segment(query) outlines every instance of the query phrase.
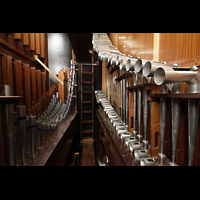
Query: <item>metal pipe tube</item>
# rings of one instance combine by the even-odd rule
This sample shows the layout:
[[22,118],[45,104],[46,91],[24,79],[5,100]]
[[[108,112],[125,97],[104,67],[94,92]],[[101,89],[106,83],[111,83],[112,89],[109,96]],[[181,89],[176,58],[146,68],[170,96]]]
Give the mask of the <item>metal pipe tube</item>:
[[140,161],[140,166],[157,166],[154,158],[141,158]]
[[[126,124],[129,125],[129,93],[130,92],[126,91]],[[129,87],[129,79],[127,76],[126,81],[126,87]]]
[[[188,99],[188,166],[192,166],[194,156],[195,152],[196,142],[197,135],[198,119],[198,100],[196,99]],[[191,93],[198,93],[199,91],[199,85],[198,83],[193,85],[188,85],[188,92]],[[199,79],[198,80],[199,82]]]
[[29,121],[30,133],[31,141],[30,152],[31,162],[35,162],[36,160],[36,129],[35,131],[36,123],[36,116],[29,116]]
[[153,77],[154,73],[155,72],[158,67],[159,69],[159,67],[172,69],[174,67],[170,65],[166,65],[165,63],[161,63],[153,61],[148,61],[144,64],[143,69],[143,76],[148,77]]
[[[120,101],[121,105],[121,119],[123,122],[123,83],[124,82],[120,81],[120,99],[121,103]],[[122,75],[122,70],[120,70],[120,75]]]
[[199,76],[198,72],[196,71],[174,71],[174,69],[167,68],[159,67],[159,69],[158,67],[154,73],[154,81],[156,85],[159,85],[171,83],[186,82],[190,85],[191,83],[195,82],[197,76]]
[[26,166],[28,162],[27,157],[27,145],[26,140],[27,142],[26,137],[26,106],[24,105],[20,105],[22,106],[16,106],[17,116],[16,118],[18,122],[18,132],[20,139],[20,145],[21,145],[20,149],[22,157],[22,165],[25,166]]
[[[175,71],[172,69],[167,69],[159,68],[155,71],[154,76],[154,82],[158,85],[160,85],[164,83],[179,82],[187,82],[188,86],[188,92],[191,93],[199,92],[200,74],[196,71],[191,71],[192,67],[189,71]],[[188,99],[188,165],[192,165],[192,162],[194,155],[196,141],[197,127],[197,120],[198,104],[196,100],[194,99]],[[180,100],[174,100],[177,105],[171,106],[174,108],[172,109],[177,109],[179,110],[178,106]],[[173,165],[175,161],[175,150],[173,150],[172,163],[169,164]],[[173,117],[178,118],[179,118],[180,113]],[[175,146],[172,147],[175,148],[176,146],[174,141],[174,143]],[[172,103],[174,103],[173,100],[172,98]]]
[[[0,110],[1,111],[2,127],[3,145],[5,160],[5,164],[9,166],[15,166],[16,164],[16,160],[15,147],[14,138],[13,119],[13,108],[12,104],[3,104],[5,105],[1,105]],[[0,85],[0,96],[12,96],[12,86],[10,85]]]
[[40,154],[41,152],[42,147],[41,134],[41,121],[39,120],[37,120],[36,123],[37,124],[36,129],[36,150],[37,154]]
[[135,150],[134,153],[135,159],[139,161],[141,158],[148,158],[149,157],[147,151],[145,150]]
[[[135,90],[133,90],[133,127],[135,132],[136,130],[136,117],[137,103],[137,91]],[[133,73],[133,86],[136,86],[137,79],[135,78],[137,78],[136,73]]]
[[[167,113],[166,106],[166,98],[164,97],[163,96],[160,100],[160,153],[158,153],[159,161],[159,165],[163,166],[165,164],[165,160],[166,156],[164,153],[164,140],[165,136],[166,120],[166,111]],[[161,91],[160,89],[161,94],[167,93],[167,86],[165,85],[161,85]]]
[[134,71],[135,70],[134,67],[138,59],[139,58],[129,58],[127,61],[126,66],[126,70],[129,71]]

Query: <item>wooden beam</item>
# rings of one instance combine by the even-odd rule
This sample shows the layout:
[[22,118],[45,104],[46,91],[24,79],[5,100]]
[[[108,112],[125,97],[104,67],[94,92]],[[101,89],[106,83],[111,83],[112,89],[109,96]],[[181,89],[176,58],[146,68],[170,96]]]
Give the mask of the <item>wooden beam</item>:
[[57,80],[62,84],[60,85],[64,85],[63,81],[62,81],[55,75],[54,74],[43,62],[41,62],[37,55],[34,55],[35,60],[39,62],[49,73],[51,73],[54,78],[56,78],[56,80]]

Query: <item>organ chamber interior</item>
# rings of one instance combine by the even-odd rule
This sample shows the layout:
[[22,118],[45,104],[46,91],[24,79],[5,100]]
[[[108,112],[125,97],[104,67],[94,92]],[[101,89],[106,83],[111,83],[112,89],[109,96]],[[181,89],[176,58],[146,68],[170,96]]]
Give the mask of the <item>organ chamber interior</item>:
[[[110,33],[108,38],[107,34],[93,34],[93,42],[94,48],[102,62],[102,73],[105,77],[102,76],[102,90],[96,90],[96,97],[99,107],[97,114],[101,131],[101,136],[106,138],[112,142],[118,151],[121,157],[121,165],[160,166],[199,165],[199,161],[198,157],[199,153],[199,136],[198,132],[199,128],[199,100],[200,96],[199,89],[199,58],[197,52],[194,53],[195,58],[191,59],[185,55],[184,62],[173,63],[173,60],[178,59],[178,52],[181,58],[184,54],[178,46],[173,45],[177,52],[173,56],[169,51],[167,55],[162,54],[169,46],[164,46],[165,40],[169,41],[169,35],[172,40],[179,36],[183,39],[183,34],[168,34],[168,37],[164,34],[122,33]],[[200,37],[196,34],[191,34],[195,39]],[[113,155],[108,152],[108,159]],[[114,165],[118,165],[116,160],[116,164],[112,159]],[[148,43],[147,38],[151,38]],[[136,45],[130,45],[131,42]],[[136,49],[135,53],[132,49]],[[151,54],[149,50],[153,50]]]
[[[200,152],[199,116],[200,82],[199,68],[200,64],[200,33],[194,33],[68,33],[53,33],[0,33],[0,166],[43,166],[47,165],[60,166],[200,166],[199,156]],[[49,74],[51,74],[56,84],[50,86]],[[51,71],[57,70],[56,75]]]

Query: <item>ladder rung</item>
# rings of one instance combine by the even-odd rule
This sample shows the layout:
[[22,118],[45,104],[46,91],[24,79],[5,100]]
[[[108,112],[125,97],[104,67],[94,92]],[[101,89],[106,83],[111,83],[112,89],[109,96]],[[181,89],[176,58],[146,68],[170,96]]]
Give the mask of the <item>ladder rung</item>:
[[82,71],[82,75],[83,74],[93,75],[95,73],[91,72]]
[[95,92],[93,91],[81,91],[84,95],[84,93],[87,94],[93,94]]
[[82,104],[92,104],[94,102],[92,101],[82,101]]
[[95,131],[93,130],[88,130],[84,131],[81,131],[82,134],[93,133]]
[[82,121],[82,124],[89,123],[94,123],[94,120],[86,120],[88,121],[84,120],[86,121]]
[[93,113],[93,110],[89,110],[91,111],[82,111],[82,113]]
[[82,81],[82,84],[94,84],[94,82],[84,81]]

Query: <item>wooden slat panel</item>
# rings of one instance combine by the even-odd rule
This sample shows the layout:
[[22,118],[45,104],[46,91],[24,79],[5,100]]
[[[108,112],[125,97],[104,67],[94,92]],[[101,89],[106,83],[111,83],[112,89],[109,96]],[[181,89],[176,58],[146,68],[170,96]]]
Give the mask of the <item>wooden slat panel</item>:
[[12,56],[8,55],[6,55],[2,57],[2,81],[4,85],[11,85],[12,87],[12,95],[13,93],[13,79],[12,64]]
[[29,34],[27,33],[22,33],[22,42],[24,46],[28,46],[29,44]]
[[35,42],[36,40],[35,45],[36,45],[35,48],[35,53],[39,55],[40,53],[40,33],[35,33]]
[[45,48],[45,44],[44,37],[44,33],[40,33],[40,57],[43,58],[44,58],[44,57],[45,52],[44,54],[45,50],[44,52]]
[[14,38],[15,39],[21,39],[21,33],[11,33],[11,34]]
[[30,108],[31,104],[31,92],[30,77],[30,72],[29,65],[27,64],[23,64],[22,68],[23,80],[23,89],[25,98],[26,110],[27,115],[28,113],[28,109]]
[[18,105],[22,105],[24,104],[24,100],[23,85],[22,69],[22,64],[21,60],[17,60],[13,61],[13,86],[14,94],[12,95],[17,96],[23,96],[23,100],[21,103],[15,104]]
[[37,91],[37,95],[38,99],[41,98],[42,92],[42,87],[41,80],[42,82],[41,77],[41,71],[40,70],[36,70],[36,77]]
[[36,79],[36,72],[35,67],[30,67],[30,71],[31,85],[31,96],[32,104],[37,102],[37,94]]
[[42,93],[43,95],[46,91],[46,77],[45,72],[41,72],[42,80]]
[[35,33],[29,33],[29,49],[31,50],[35,50]]

